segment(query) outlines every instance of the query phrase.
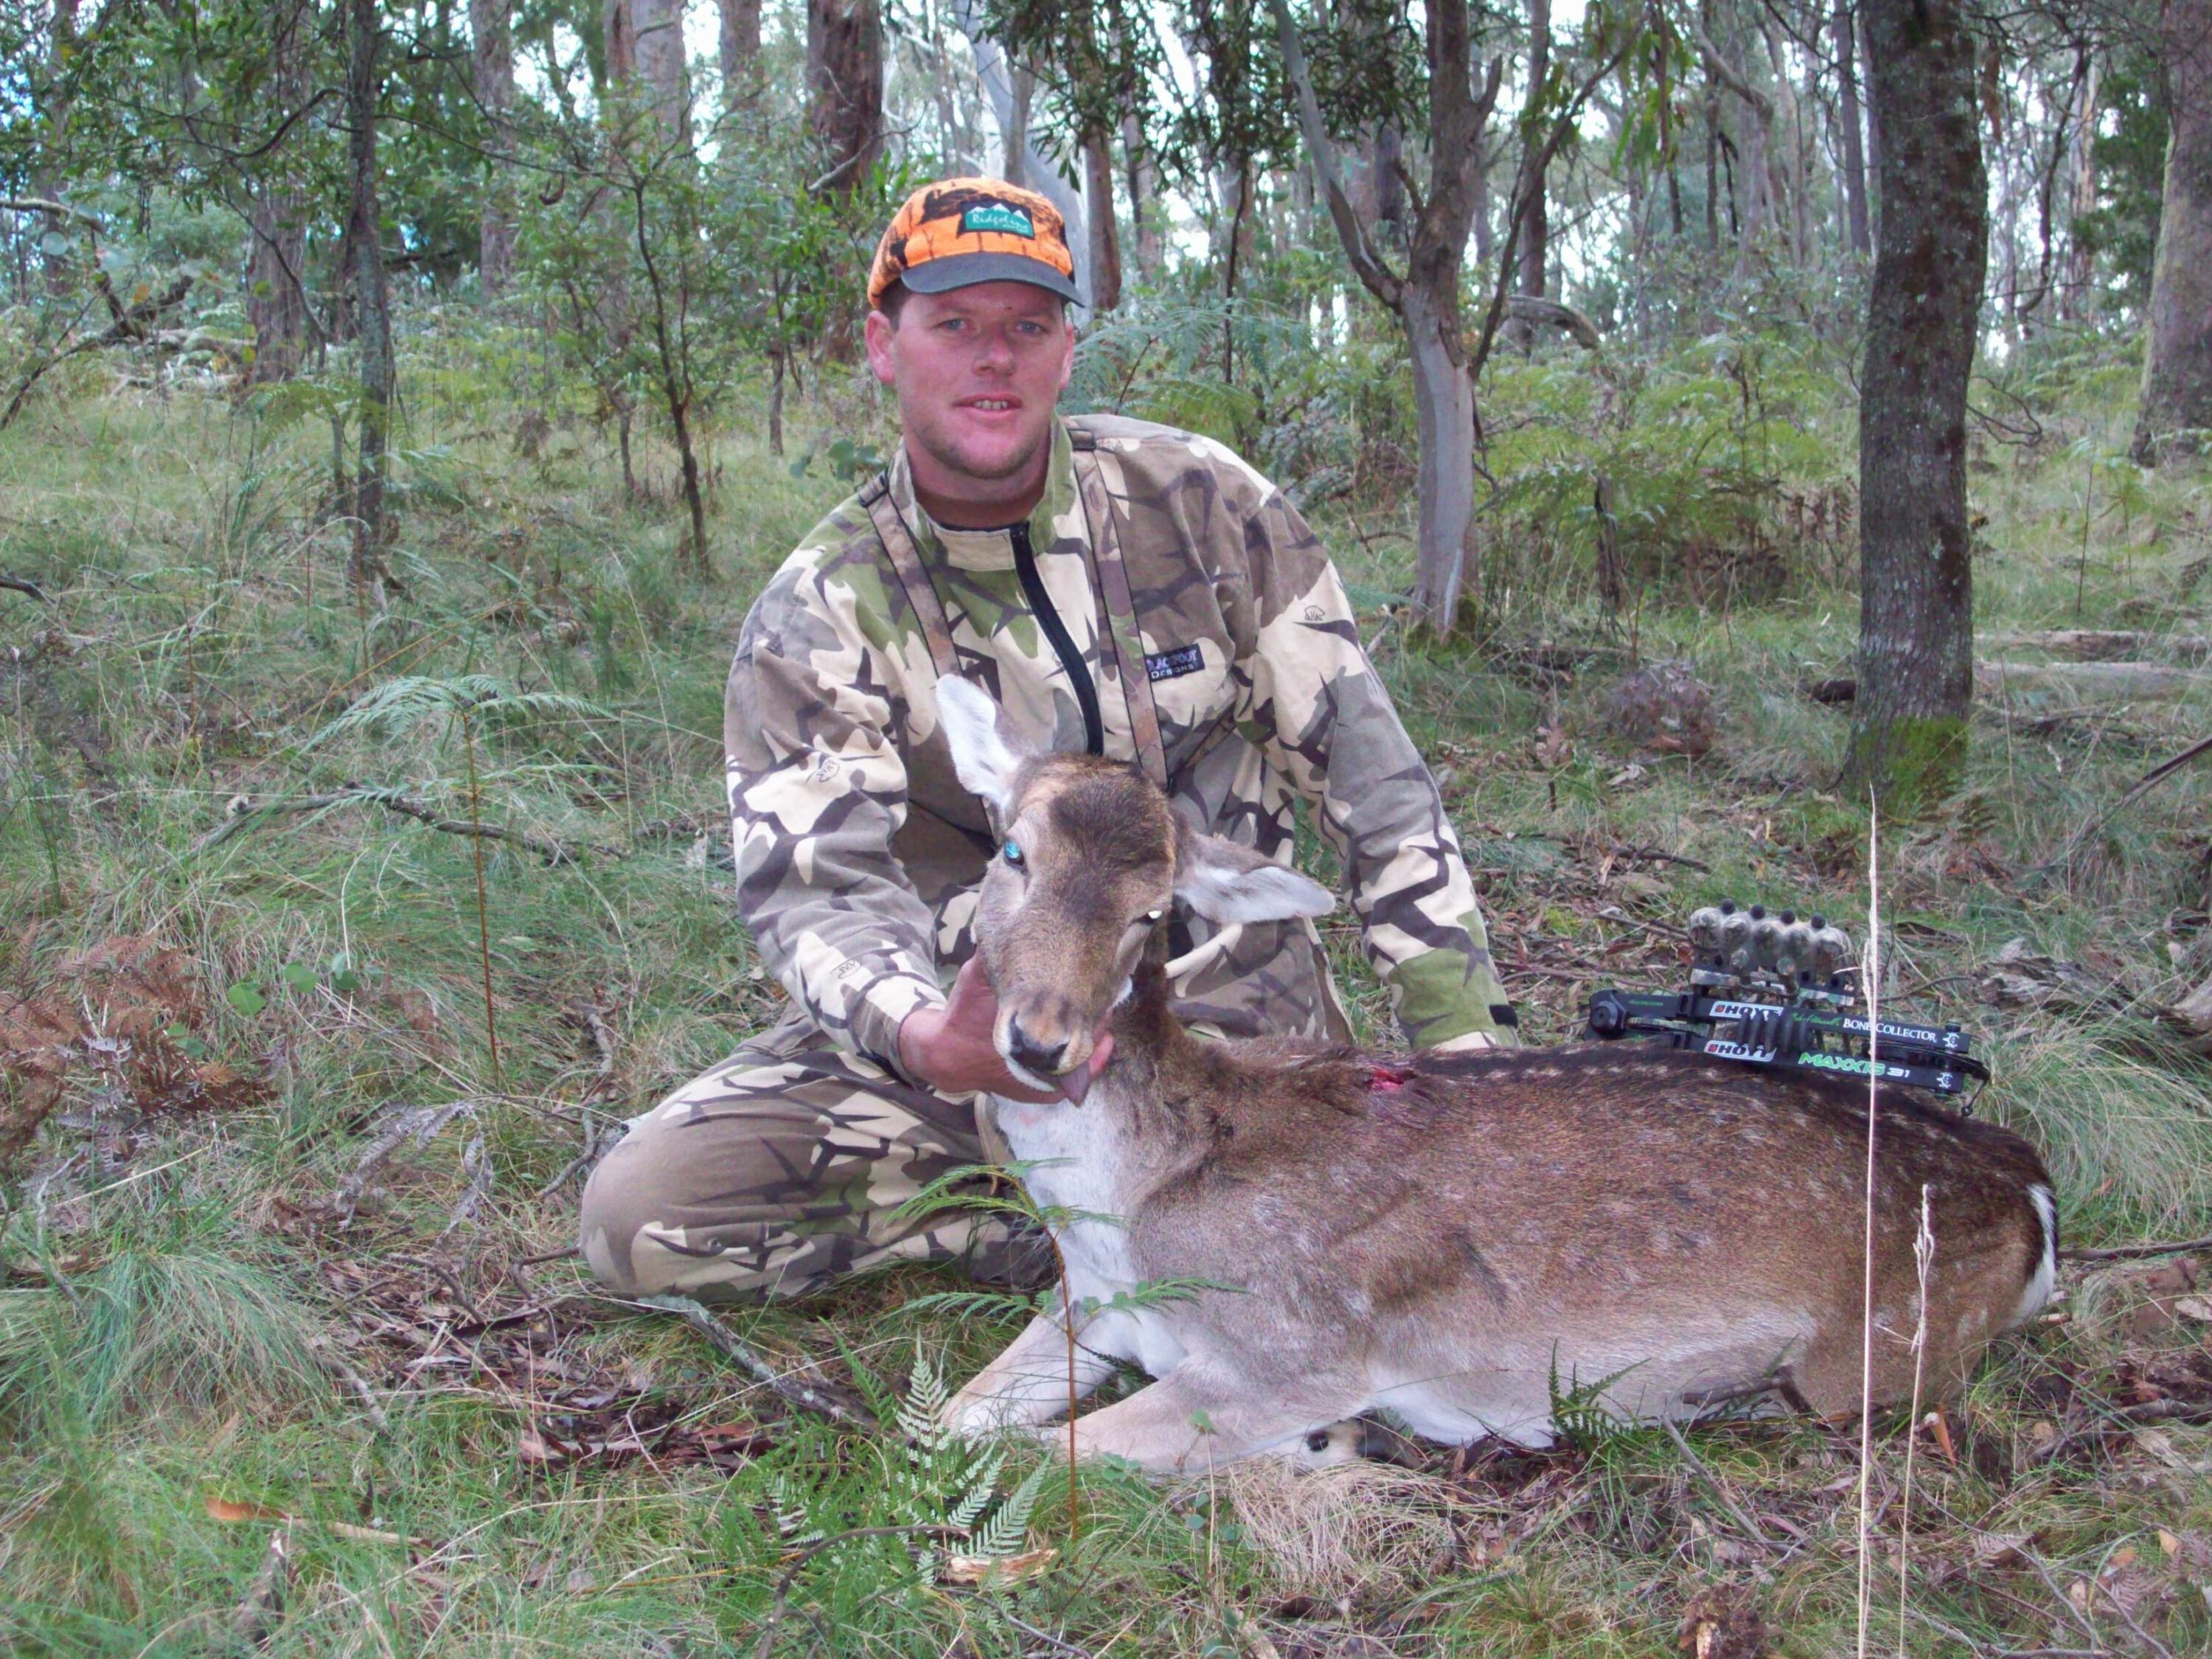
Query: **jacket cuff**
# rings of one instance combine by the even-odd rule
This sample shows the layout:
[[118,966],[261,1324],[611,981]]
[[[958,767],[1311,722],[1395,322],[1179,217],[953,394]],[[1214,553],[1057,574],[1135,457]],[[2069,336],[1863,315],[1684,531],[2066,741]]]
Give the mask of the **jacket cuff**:
[[908,1073],[900,1057],[898,1033],[905,1019],[918,1009],[944,1006],[947,1000],[944,992],[935,982],[911,973],[894,970],[879,975],[853,995],[848,1004],[848,1028],[855,1048],[912,1086],[925,1088],[930,1086]]

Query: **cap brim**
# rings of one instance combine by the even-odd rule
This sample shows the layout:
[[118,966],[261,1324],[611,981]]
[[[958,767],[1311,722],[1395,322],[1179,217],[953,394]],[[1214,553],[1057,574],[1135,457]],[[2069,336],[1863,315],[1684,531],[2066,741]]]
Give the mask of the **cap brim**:
[[997,252],[977,252],[939,256],[902,270],[899,279],[910,291],[934,295],[991,281],[1016,281],[1042,288],[1077,305],[1085,303],[1073,281],[1046,262],[1023,255]]

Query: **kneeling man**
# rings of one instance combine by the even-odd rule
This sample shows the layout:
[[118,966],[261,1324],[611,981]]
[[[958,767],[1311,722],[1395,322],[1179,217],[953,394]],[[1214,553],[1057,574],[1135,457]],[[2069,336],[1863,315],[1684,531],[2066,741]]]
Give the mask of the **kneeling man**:
[[[1279,489],[1213,440],[1124,417],[1056,414],[1073,367],[1077,289],[1060,216],[1042,198],[990,179],[954,179],[916,191],[891,222],[872,265],[865,337],[872,369],[896,394],[904,440],[887,470],[835,510],[786,562],[747,616],[728,684],[725,747],[740,904],[762,957],[793,999],[781,1023],[638,1119],[593,1173],[582,1201],[582,1247],[593,1273],[615,1292],[745,1299],[799,1294],[884,1261],[962,1259],[981,1277],[1035,1279],[1047,1260],[1036,1240],[995,1217],[896,1213],[926,1183],[989,1157],[988,1096],[1044,1099],[1010,1073],[991,1043],[995,1000],[971,954],[976,884],[1000,848],[982,805],[959,785],[939,721],[935,683],[956,674],[985,689],[1040,744],[1123,758],[1164,786],[1197,825],[1289,862],[1298,800],[1341,860],[1352,909],[1407,1042],[1438,1051],[1504,1040],[1516,1019],[1494,971],[1472,884],[1436,787],[1363,650],[1351,605],[1323,549]],[[1205,1031],[1349,1038],[1317,933],[1308,921],[1222,927],[1174,915],[1170,977],[1182,1019]],[[1045,1053],[1018,1057],[1076,1101],[1111,1054],[1106,1042],[1075,1076]]]

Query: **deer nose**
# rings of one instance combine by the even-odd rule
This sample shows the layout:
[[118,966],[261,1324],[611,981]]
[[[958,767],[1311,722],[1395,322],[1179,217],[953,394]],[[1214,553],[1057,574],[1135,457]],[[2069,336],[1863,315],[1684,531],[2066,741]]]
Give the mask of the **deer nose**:
[[1014,1063],[1035,1075],[1047,1077],[1056,1075],[1067,1047],[1065,1040],[1049,1045],[1037,1042],[1024,1031],[1018,1018],[1010,1018],[1008,1030],[1009,1055]]

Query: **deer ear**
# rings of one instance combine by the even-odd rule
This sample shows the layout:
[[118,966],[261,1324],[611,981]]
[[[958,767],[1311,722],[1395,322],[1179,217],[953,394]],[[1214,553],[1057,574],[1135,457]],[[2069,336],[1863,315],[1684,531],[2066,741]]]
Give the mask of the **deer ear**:
[[935,682],[938,710],[961,785],[994,807],[1001,817],[1011,815],[1015,780],[1022,763],[1033,752],[1024,739],[1007,728],[993,698],[965,679],[946,675]]
[[1335,908],[1335,896],[1314,880],[1237,843],[1194,830],[1178,814],[1177,854],[1175,893],[1198,914],[1216,923],[1255,922],[1325,915]]

